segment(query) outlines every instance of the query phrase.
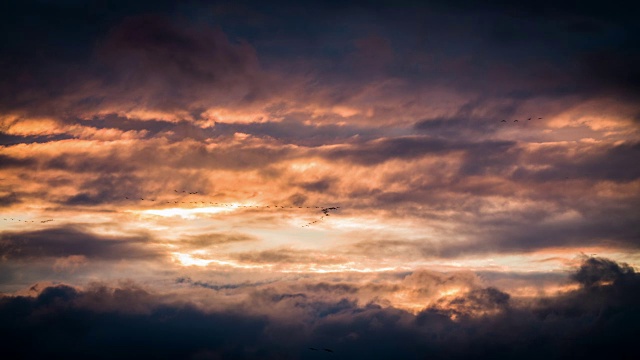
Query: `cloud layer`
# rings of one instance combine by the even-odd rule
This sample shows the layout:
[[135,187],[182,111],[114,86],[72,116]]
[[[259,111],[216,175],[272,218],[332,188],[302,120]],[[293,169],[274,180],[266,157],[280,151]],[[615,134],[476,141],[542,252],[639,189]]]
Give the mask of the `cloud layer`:
[[[26,358],[48,356],[114,358],[160,357],[165,358],[317,358],[324,355],[342,358],[364,357],[378,359],[400,357],[408,359],[419,358],[528,358],[577,356],[581,358],[597,358],[601,356],[631,357],[635,353],[634,328],[639,316],[640,279],[632,269],[603,258],[587,258],[572,276],[580,287],[559,297],[537,299],[525,304],[514,303],[508,294],[494,288],[477,288],[444,298],[416,314],[395,308],[350,300],[349,293],[319,283],[307,286],[305,291],[291,293],[273,284],[251,292],[246,300],[224,309],[208,310],[170,297],[152,293],[133,284],[123,284],[116,288],[95,285],[83,290],[63,285],[43,288],[36,297],[6,297],[0,300],[1,333],[6,342],[4,353]],[[442,275],[424,273],[419,291],[430,291],[428,287],[441,288],[447,283],[424,281],[429,278],[434,280]],[[308,348],[331,349],[333,353],[319,354]],[[224,288],[208,287],[215,297]],[[198,287],[198,282],[178,281]],[[332,294],[323,299],[321,294]]]
[[0,329],[18,358],[41,358],[45,353],[63,357],[269,358],[542,358],[631,355],[631,324],[637,320],[637,271],[640,267],[640,175],[639,27],[630,5],[538,2],[358,2],[155,1],[45,2],[35,0],[0,5],[0,233]]

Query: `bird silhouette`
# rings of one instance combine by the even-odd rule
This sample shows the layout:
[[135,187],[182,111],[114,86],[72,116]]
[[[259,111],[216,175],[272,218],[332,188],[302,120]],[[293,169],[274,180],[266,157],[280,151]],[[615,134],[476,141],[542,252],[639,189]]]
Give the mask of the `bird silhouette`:
[[322,349],[327,352],[333,353],[333,350],[326,348]]
[[506,122],[506,120],[501,120],[501,122]]
[[515,119],[514,122],[518,122],[518,119]]
[[310,347],[307,349],[314,351],[318,351],[318,349],[311,347]]

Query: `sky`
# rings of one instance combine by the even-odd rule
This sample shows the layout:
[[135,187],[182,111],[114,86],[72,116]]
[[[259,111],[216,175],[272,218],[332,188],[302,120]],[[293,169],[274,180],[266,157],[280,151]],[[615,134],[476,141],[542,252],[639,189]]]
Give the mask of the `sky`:
[[27,1],[9,1],[0,5],[0,336],[8,342],[3,353],[22,358],[304,359],[602,358],[638,358],[634,336],[640,316],[640,33],[636,5],[566,1],[270,1]]

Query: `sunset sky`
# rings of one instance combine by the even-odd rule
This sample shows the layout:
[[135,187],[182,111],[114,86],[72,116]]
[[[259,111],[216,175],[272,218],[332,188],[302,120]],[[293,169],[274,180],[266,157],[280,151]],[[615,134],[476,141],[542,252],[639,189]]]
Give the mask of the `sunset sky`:
[[12,1],[0,6],[0,329],[16,358],[41,358],[47,354],[84,358],[302,359],[341,358],[561,358],[570,355],[631,354],[631,339],[640,317],[640,151],[640,28],[637,8],[607,3],[540,1],[447,1],[305,2],[283,1]]

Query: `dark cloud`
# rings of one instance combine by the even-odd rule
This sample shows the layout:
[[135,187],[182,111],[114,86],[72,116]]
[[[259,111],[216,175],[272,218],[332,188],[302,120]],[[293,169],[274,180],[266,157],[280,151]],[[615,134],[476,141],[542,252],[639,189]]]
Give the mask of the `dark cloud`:
[[[99,51],[100,59],[106,63],[109,70],[108,82],[123,90],[127,89],[135,91],[138,102],[146,108],[183,111],[194,106],[202,106],[219,98],[230,99],[229,94],[240,89],[241,94],[231,101],[249,101],[258,97],[259,66],[255,51],[246,43],[232,44],[220,29],[198,28],[187,23],[178,25],[170,17],[156,16],[142,16],[125,19],[122,23],[110,30],[106,40]],[[203,96],[212,97],[207,100]],[[134,94],[128,93],[127,98]]]
[[[33,23],[33,30],[20,32],[23,27],[11,19],[14,29],[3,29],[3,35],[15,33],[14,39],[5,43],[7,52],[15,56],[2,58],[7,82],[0,90],[3,95],[2,107],[9,111],[66,119],[73,116],[91,117],[95,114],[118,113],[134,110],[147,111],[177,111],[198,114],[208,106],[248,103],[260,98],[260,68],[255,51],[247,43],[231,42],[219,27],[198,26],[159,11],[164,6],[148,3],[141,6],[124,7],[120,5],[101,15],[86,7],[46,4],[33,5],[32,11],[19,7],[9,12],[28,23]],[[52,35],[57,34],[61,38],[35,37],[33,33],[38,31]],[[68,32],[74,27],[81,34]],[[167,11],[175,6],[164,7]]]
[[[7,146],[18,144],[44,143],[53,141],[57,141],[71,139],[74,137],[72,135],[64,134],[57,135],[39,136],[28,136],[12,135],[0,132],[0,145]],[[0,161],[0,163],[4,164],[4,161]]]
[[[454,137],[464,137],[477,136],[483,134],[492,134],[501,125],[499,116],[488,118],[476,118],[469,116],[443,117],[421,120],[414,125],[415,129],[433,136],[440,136],[449,138]],[[510,118],[510,114],[502,117]]]
[[441,299],[435,308],[443,309],[450,314],[458,316],[480,312],[503,311],[509,307],[509,303],[510,295],[490,286],[489,288],[479,289],[475,289],[460,297],[455,297],[452,299]]
[[591,287],[608,282],[619,282],[634,278],[635,274],[634,270],[625,263],[619,264],[611,260],[604,258],[590,257],[585,260],[578,270],[572,277],[574,280],[586,287]]
[[[207,314],[190,305],[163,305],[134,289],[97,289],[83,293],[66,286],[48,287],[35,299],[23,298],[1,299],[2,337],[13,342],[12,348],[5,353],[14,358],[38,358],[44,356],[63,356],[69,358],[82,358],[87,356],[106,359],[115,357],[128,358],[152,357],[159,358],[253,358],[271,355],[270,350],[277,353],[277,349],[267,349],[265,345],[255,346],[266,326],[264,319],[227,313]],[[102,310],[100,302],[112,302],[118,309]],[[130,306],[140,306],[141,312],[132,312],[124,309]],[[30,322],[25,319],[37,313],[37,320]]]
[[[475,240],[443,243],[433,243],[426,240],[420,245],[414,243],[412,247],[419,250],[426,257],[456,257],[473,254],[508,253],[525,253],[547,248],[581,246],[612,246],[633,251],[639,247],[638,238],[640,234],[634,225],[638,216],[637,212],[628,212],[608,213],[604,208],[600,213],[579,219],[551,223],[543,217],[539,219],[527,219],[525,214],[506,214],[497,219],[484,221],[479,218],[477,223],[469,223],[458,228],[458,235],[466,234]],[[402,245],[394,251],[399,251],[407,245]]]
[[[64,205],[72,206],[77,205],[85,206],[102,205],[109,203],[127,201],[126,197],[133,199],[140,195],[146,196],[141,185],[140,178],[125,171],[117,172],[106,171],[104,172],[99,172],[97,176],[86,180],[78,187],[79,193],[69,197],[63,201]],[[94,167],[92,170],[97,171]]]
[[[185,118],[195,118],[209,106],[241,106],[283,96],[291,84],[302,103],[345,104],[359,99],[367,85],[396,79],[406,83],[402,104],[421,103],[420,93],[432,88],[446,88],[485,99],[511,99],[515,108],[525,99],[563,98],[570,103],[574,98],[618,96],[632,102],[638,96],[638,77],[634,65],[640,53],[637,34],[640,30],[623,6],[552,6],[528,1],[519,6],[500,1],[482,4],[404,1],[401,7],[385,1],[340,3],[312,2],[304,6],[287,0],[272,7],[254,1],[208,4],[197,1],[179,5],[170,1],[103,4],[95,1],[83,7],[72,2],[54,3],[31,1],[3,6],[2,49],[3,79],[7,80],[0,90],[3,109],[68,117],[142,110],[177,111]],[[367,99],[361,102],[384,113],[386,108],[400,105],[371,105]],[[279,76],[267,77],[259,63],[263,62]]]
[[[363,165],[373,165],[394,159],[409,160],[418,159],[430,155],[445,155],[454,151],[468,151],[470,156],[485,157],[497,153],[503,153],[516,145],[514,142],[504,141],[498,141],[472,142],[468,143],[451,141],[428,136],[413,136],[407,137],[383,138],[358,144],[349,145],[326,151],[325,157],[334,160],[346,160]],[[468,163],[474,163],[478,158],[473,158]]]
[[274,282],[272,281],[267,281],[251,283],[247,282],[243,283],[223,284],[216,284],[205,281],[193,280],[188,277],[181,277],[176,279],[176,283],[181,284],[187,284],[195,287],[199,287],[218,291],[220,290],[243,289],[243,288],[254,287],[263,285]]
[[[588,268],[595,277],[612,281],[605,283],[586,283],[578,289],[556,297],[540,299],[528,304],[511,303],[508,294],[494,288],[475,289],[427,308],[416,315],[398,309],[372,304],[358,304],[345,298],[323,302],[313,297],[311,292],[279,292],[273,289],[253,290],[246,304],[228,311],[204,310],[185,302],[176,302],[131,285],[110,288],[95,286],[82,290],[62,285],[46,288],[36,297],[5,297],[0,300],[0,334],[5,340],[4,352],[15,358],[36,358],[44,355],[71,358],[130,358],[151,357],[176,358],[313,358],[307,347],[331,348],[336,358],[362,357],[376,359],[400,357],[404,359],[460,359],[472,357],[483,359],[537,358],[544,357],[559,359],[568,357],[595,358],[606,356],[632,359],[637,352],[635,344],[635,324],[640,318],[640,282],[636,273],[629,269],[612,277],[610,269],[624,267],[603,259],[586,259],[577,274]],[[287,312],[299,314],[293,319],[281,316]],[[243,306],[254,309],[249,313],[243,312]]]
[[576,147],[584,152],[571,157],[567,152],[567,147],[559,146],[553,146],[531,152],[522,156],[522,160],[528,165],[545,165],[545,169],[535,170],[529,170],[524,167],[520,167],[512,174],[513,180],[520,181],[545,182],[549,181],[586,179],[591,181],[606,180],[621,182],[633,181],[640,178],[640,170],[627,166],[631,160],[640,156],[640,142],[624,142],[616,145],[606,145],[593,148],[589,147]]
[[[231,123],[217,122],[212,132],[216,135],[230,136],[237,132],[249,134],[259,138],[273,139],[286,144],[294,144],[304,146],[313,147],[332,144],[338,144],[354,142],[360,142],[364,140],[375,138],[383,133],[385,129],[379,129],[370,127],[351,125],[319,124],[307,124],[304,122],[306,115],[293,116],[288,117],[282,121],[272,121],[245,123]],[[277,109],[272,111],[276,113]]]
[[6,169],[15,168],[23,168],[32,166],[36,163],[34,159],[28,158],[17,158],[10,156],[0,154],[0,168]]
[[299,185],[304,189],[311,192],[319,192],[324,193],[335,185],[338,179],[332,178],[326,178],[321,180],[303,183]]
[[162,257],[161,253],[152,246],[148,237],[140,236],[132,236],[114,237],[98,235],[78,226],[64,226],[48,229],[20,232],[8,231],[0,232],[0,258],[7,260],[28,260],[53,257],[66,257],[76,255],[84,256],[89,259],[106,260],[125,260],[148,259]]
[[17,194],[12,192],[12,193],[0,195],[0,207],[6,207],[11,206],[11,205],[20,203],[21,201],[20,197]]

